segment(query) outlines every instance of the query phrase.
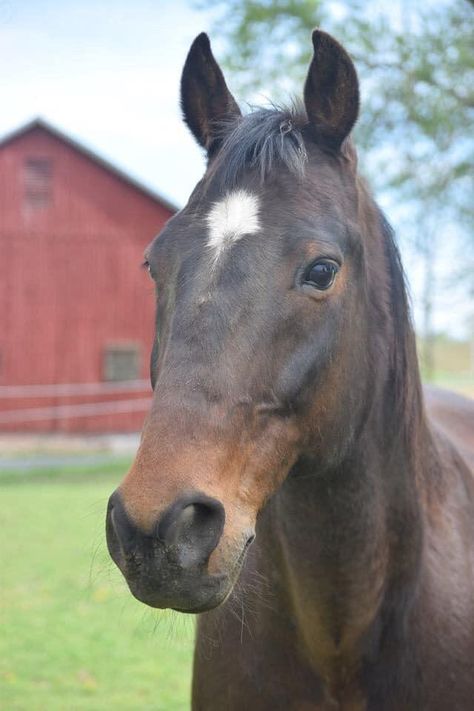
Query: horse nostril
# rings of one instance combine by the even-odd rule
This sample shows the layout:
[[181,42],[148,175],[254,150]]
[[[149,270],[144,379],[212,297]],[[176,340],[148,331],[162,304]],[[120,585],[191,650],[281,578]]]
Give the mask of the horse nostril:
[[218,543],[223,531],[225,519],[224,508],[220,502],[204,495],[196,493],[188,495],[177,500],[163,515],[158,525],[157,535],[175,555],[180,565],[186,567],[205,564]]
[[137,530],[130,520],[121,501],[119,493],[116,490],[109,499],[106,520],[106,535],[108,547],[112,557],[115,561],[120,551],[127,555],[135,546],[138,534]]

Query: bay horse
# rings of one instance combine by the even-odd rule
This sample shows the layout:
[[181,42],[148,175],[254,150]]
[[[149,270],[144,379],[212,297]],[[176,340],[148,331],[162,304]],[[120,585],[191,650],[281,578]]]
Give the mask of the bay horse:
[[211,51],[208,35],[200,34],[192,45],[182,74],[181,99],[185,122],[208,156],[207,170],[187,203],[146,250],[145,263],[156,286],[156,331],[151,359],[153,400],[133,466],[109,501],[106,526],[109,551],[136,598],[153,607],[198,614],[192,695],[193,711],[362,711],[466,711],[474,709],[474,482],[472,471],[474,406],[468,399],[436,391],[423,396],[401,263],[391,229],[357,171],[357,157],[350,135],[359,111],[358,78],[347,52],[330,35],[315,29],[312,38],[314,50],[300,107],[258,109],[242,116]]

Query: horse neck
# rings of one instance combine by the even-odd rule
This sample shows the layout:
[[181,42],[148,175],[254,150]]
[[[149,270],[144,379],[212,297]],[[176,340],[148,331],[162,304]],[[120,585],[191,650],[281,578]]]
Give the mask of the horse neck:
[[339,694],[357,695],[359,674],[367,654],[377,654],[386,631],[390,627],[394,656],[397,643],[400,656],[411,646],[405,635],[413,628],[405,623],[411,601],[415,600],[422,550],[421,508],[410,466],[410,458],[397,453],[379,449],[362,434],[358,447],[337,468],[321,477],[308,466],[294,471],[272,503],[266,525],[264,549],[273,549],[273,559],[263,562],[260,570],[270,576],[281,619],[291,620],[292,644],[299,650],[308,665],[324,679],[333,698],[343,699]]

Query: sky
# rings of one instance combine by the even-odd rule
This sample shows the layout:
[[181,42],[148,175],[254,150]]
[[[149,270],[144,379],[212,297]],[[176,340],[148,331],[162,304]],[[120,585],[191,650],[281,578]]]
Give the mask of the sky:
[[2,109],[0,113],[0,136],[39,115],[97,152],[179,205],[184,204],[191,190],[203,172],[204,160],[200,150],[181,121],[178,92],[181,69],[191,42],[200,31],[209,29],[210,19],[204,12],[196,13],[183,0],[102,0],[0,0],[0,52]]
[[[39,115],[180,207],[185,204],[190,193],[204,171],[204,156],[182,122],[179,106],[179,84],[182,67],[191,42],[200,31],[209,31],[217,58],[222,47],[213,25],[214,18],[209,11],[197,11],[188,0],[0,0],[0,89],[2,100],[0,115],[0,137]],[[463,294],[452,290],[447,298],[439,299],[435,313],[435,327],[456,336],[465,336],[468,311]],[[403,255],[414,299],[416,321],[420,322],[421,271],[416,256],[405,251]],[[397,224],[396,208],[388,217]],[[437,265],[443,274],[444,263]],[[227,81],[232,87],[232,76]]]

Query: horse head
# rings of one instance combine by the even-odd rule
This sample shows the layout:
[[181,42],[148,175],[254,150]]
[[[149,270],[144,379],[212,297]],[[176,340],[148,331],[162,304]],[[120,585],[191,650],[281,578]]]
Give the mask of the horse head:
[[196,613],[218,606],[231,593],[254,535],[258,514],[300,461],[311,460],[320,472],[341,459],[360,425],[372,386],[367,343],[371,326],[367,313],[371,280],[381,279],[365,258],[362,221],[381,219],[375,208],[360,209],[365,194],[357,176],[356,155],[349,135],[358,115],[359,95],[356,71],[346,51],[326,33],[316,30],[313,34],[314,52],[304,89],[304,104],[290,109],[259,109],[243,117],[213,56],[207,35],[199,35],[191,47],[182,75],[181,96],[184,119],[208,157],[207,170],[184,208],[172,219],[146,250],[145,261],[156,288],[156,331],[151,361],[153,400],[133,466],[108,502],[107,525],[108,548],[135,596],[149,605]]

